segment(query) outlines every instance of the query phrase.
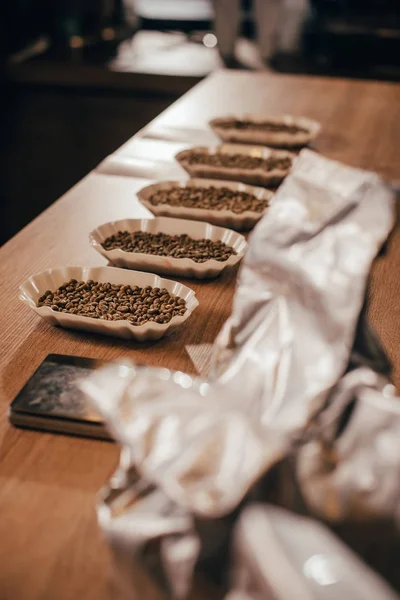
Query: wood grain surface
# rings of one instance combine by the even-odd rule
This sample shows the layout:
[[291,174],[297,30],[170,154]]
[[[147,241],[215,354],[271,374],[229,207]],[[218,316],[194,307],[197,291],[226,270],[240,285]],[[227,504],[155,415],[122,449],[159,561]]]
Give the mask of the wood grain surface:
[[[220,279],[205,283],[184,282],[196,290],[200,306],[179,332],[157,343],[139,344],[50,327],[18,300],[18,285],[30,275],[47,268],[69,264],[103,265],[105,261],[88,246],[87,233],[103,222],[129,217],[145,217],[147,213],[135,200],[135,191],[147,184],[147,180],[92,173],[2,248],[0,252],[0,330],[1,334],[0,357],[1,380],[0,411],[0,600],[61,600],[74,598],[100,600],[119,597],[111,584],[109,555],[95,521],[95,494],[116,466],[119,448],[110,443],[18,430],[7,424],[8,405],[31,374],[49,352],[109,359],[125,356],[142,363],[201,373],[206,371],[212,343],[230,311],[235,274],[225,275]],[[264,115],[286,112],[313,117],[321,121],[324,129],[314,147],[324,154],[352,165],[377,170],[390,180],[400,179],[398,164],[400,152],[400,89],[398,85],[263,74],[219,72],[200,84],[156,119],[147,129],[154,140],[157,130],[203,128],[209,118],[230,113],[256,113]],[[370,317],[394,365],[394,381],[400,388],[400,233],[396,230],[391,239],[386,257],[378,260],[373,271],[370,299]]]

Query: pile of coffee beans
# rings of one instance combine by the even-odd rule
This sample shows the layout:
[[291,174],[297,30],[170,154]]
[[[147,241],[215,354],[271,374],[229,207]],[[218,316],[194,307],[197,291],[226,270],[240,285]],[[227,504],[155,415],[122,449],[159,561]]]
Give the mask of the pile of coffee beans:
[[275,133],[275,132],[292,134],[303,133],[308,133],[308,130],[303,127],[292,124],[290,125],[283,122],[276,122],[268,121],[256,122],[249,120],[229,119],[217,123],[218,127],[225,129],[251,130],[258,131],[258,130]]
[[149,201],[154,206],[162,205],[177,206],[191,208],[213,210],[228,210],[238,214],[248,211],[260,213],[266,209],[269,203],[268,199],[259,199],[252,194],[233,190],[226,187],[217,187],[211,186],[206,188],[202,187],[191,187],[175,187],[168,189],[160,189],[150,196]]
[[216,167],[243,169],[248,170],[261,169],[265,171],[271,171],[275,169],[286,170],[290,169],[292,165],[292,159],[288,157],[281,158],[273,155],[267,158],[263,158],[244,154],[217,153],[213,154],[201,151],[194,151],[187,154],[185,159],[189,165],[194,165],[198,164]]
[[184,299],[170,294],[166,289],[148,286],[144,288],[135,286],[106,283],[100,283],[92,280],[82,281],[72,279],[62,285],[55,291],[47,290],[37,303],[37,307],[48,306],[55,311],[110,321],[121,320],[127,320],[131,325],[138,326],[151,322],[163,324],[168,323],[175,315],[183,316],[186,311],[186,303]]
[[152,233],[140,231],[133,232],[123,231],[119,231],[106,239],[102,244],[103,248],[107,250],[120,249],[127,252],[134,252],[162,256],[167,256],[177,258],[189,258],[196,262],[201,263],[205,262],[210,259],[214,259],[221,262],[228,260],[231,255],[237,253],[234,249],[221,241],[213,241],[209,239],[194,239],[185,234],[179,235],[171,235],[163,233]]

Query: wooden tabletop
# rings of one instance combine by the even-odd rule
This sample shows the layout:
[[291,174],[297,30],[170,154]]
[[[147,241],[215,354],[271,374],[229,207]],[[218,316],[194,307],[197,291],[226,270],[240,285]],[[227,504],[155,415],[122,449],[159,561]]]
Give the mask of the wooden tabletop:
[[[127,356],[138,362],[196,373],[206,374],[211,344],[229,313],[234,286],[234,275],[225,275],[219,280],[201,283],[184,282],[196,290],[200,305],[184,327],[170,338],[154,343],[141,344],[59,329],[49,326],[18,300],[18,285],[30,275],[50,267],[72,264],[102,265],[105,261],[88,246],[87,235],[94,227],[109,220],[145,216],[146,212],[135,199],[135,192],[149,180],[93,172],[2,248],[0,252],[1,335],[0,358],[1,379],[0,402],[0,600],[61,600],[74,598],[100,600],[116,597],[110,582],[109,555],[96,524],[94,509],[95,495],[115,467],[119,448],[110,443],[18,430],[8,425],[7,414],[9,404],[40,362],[51,352],[109,359]],[[238,112],[266,115],[286,112],[313,117],[322,122],[323,131],[315,146],[322,153],[355,166],[377,170],[390,180],[400,179],[398,160],[400,153],[400,86],[392,84],[220,71],[197,86],[156,119],[142,134],[146,138],[193,144],[208,135],[204,128],[209,117]],[[396,231],[391,240],[388,254],[374,265],[370,296],[370,317],[394,365],[394,383],[400,387],[400,233]],[[137,153],[138,138],[124,146],[125,156],[132,144]]]

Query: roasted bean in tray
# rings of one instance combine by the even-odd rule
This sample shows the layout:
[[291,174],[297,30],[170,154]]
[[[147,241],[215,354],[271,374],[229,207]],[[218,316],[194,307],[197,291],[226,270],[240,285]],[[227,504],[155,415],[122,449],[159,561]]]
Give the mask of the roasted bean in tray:
[[57,312],[61,312],[110,321],[119,320],[126,320],[132,325],[138,326],[150,321],[163,324],[167,323],[175,316],[183,316],[186,311],[186,303],[184,299],[170,294],[166,289],[148,286],[144,287],[106,283],[100,283],[92,280],[82,281],[72,279],[62,285],[55,291],[47,290],[37,303],[37,307],[46,306]]
[[108,251],[118,249],[128,252],[141,253],[162,256],[169,256],[175,258],[188,258],[196,262],[201,263],[205,262],[210,259],[214,259],[221,262],[228,260],[231,255],[236,254],[236,251],[230,246],[221,241],[213,241],[209,239],[194,239],[185,234],[179,235],[171,235],[163,233],[152,233],[140,231],[133,232],[123,231],[120,231],[105,239],[102,243],[103,248]]
[[291,134],[304,133],[308,133],[307,129],[298,125],[292,124],[287,124],[283,122],[263,121],[254,121],[242,119],[227,119],[218,123],[218,127],[225,129],[235,129],[244,130],[263,131],[277,133],[286,133]]
[[210,210],[228,210],[238,214],[248,211],[261,213],[266,209],[269,203],[269,199],[259,199],[254,195],[246,192],[242,192],[225,187],[217,187],[211,186],[207,188],[203,187],[177,187],[169,189],[160,189],[150,196],[149,201],[153,206],[164,205]]
[[206,165],[210,166],[237,169],[243,169],[250,170],[261,169],[265,171],[271,171],[276,169],[285,171],[291,168],[292,164],[292,159],[288,157],[284,157],[270,156],[265,158],[243,154],[217,153],[199,152],[189,152],[185,158],[186,162],[190,165]]

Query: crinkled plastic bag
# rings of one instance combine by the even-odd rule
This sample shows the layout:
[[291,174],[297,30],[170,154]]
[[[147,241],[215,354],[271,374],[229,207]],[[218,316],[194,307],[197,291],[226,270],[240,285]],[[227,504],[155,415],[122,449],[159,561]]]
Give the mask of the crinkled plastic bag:
[[[364,340],[362,312],[370,267],[393,225],[393,195],[378,176],[342,165],[306,150],[301,153],[293,169],[277,193],[272,206],[251,235],[236,290],[232,315],[219,335],[214,350],[213,372],[209,382],[165,369],[140,368],[127,364],[111,365],[98,372],[84,385],[87,393],[130,459],[119,470],[120,485],[116,496],[110,486],[99,503],[99,519],[114,548],[123,546],[118,563],[126,570],[134,555],[168,591],[182,598],[193,586],[193,574],[198,566],[217,564],[218,557],[228,556],[231,527],[254,486],[279,461],[298,452],[303,445],[323,438],[322,415],[335,401],[344,374],[355,365],[355,336]],[[320,475],[319,462],[314,473],[307,473],[301,484],[311,506],[324,512],[323,493],[314,486]],[[393,461],[377,459],[383,471],[380,481],[392,476]],[[350,445],[355,456],[365,453],[359,444],[369,441],[357,434]],[[353,388],[364,383],[361,371],[353,370]],[[328,478],[322,484],[323,491],[340,484]],[[397,488],[391,486],[389,512],[393,509]],[[380,377],[384,379],[388,364],[381,356]],[[373,389],[378,394],[385,388],[380,384]],[[149,561],[145,548],[153,548]],[[371,457],[375,450],[370,446],[367,451]],[[341,515],[347,511],[344,499]],[[367,505],[372,496],[363,496]],[[350,474],[345,484],[352,486]]]
[[299,450],[297,465],[298,479],[302,493],[311,512],[332,522],[357,521],[391,518],[400,525],[400,400],[394,396],[394,387],[384,378],[366,367],[361,367],[348,372],[334,389],[329,407],[319,416],[315,427],[320,428],[320,434]]
[[271,428],[283,440],[290,442],[302,432],[312,418],[323,406],[332,388],[347,368],[360,312],[362,308],[371,265],[393,224],[393,194],[377,175],[354,169],[304,150],[300,155],[291,174],[279,189],[272,206],[253,232],[240,274],[233,304],[233,312],[215,343],[213,376],[226,386],[242,387],[246,390],[245,409],[269,436]]
[[232,588],[225,600],[328,600],[399,600],[399,596],[375,573],[369,568],[325,526],[309,518],[300,517],[282,509],[267,505],[251,505],[243,510],[234,529],[233,548]]

